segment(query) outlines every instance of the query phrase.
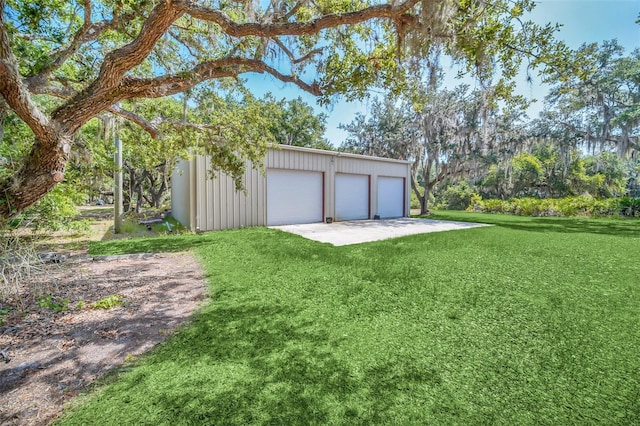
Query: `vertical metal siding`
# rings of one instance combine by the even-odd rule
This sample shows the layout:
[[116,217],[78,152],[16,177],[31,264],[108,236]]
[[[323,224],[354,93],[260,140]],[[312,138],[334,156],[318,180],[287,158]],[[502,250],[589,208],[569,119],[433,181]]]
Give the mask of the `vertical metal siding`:
[[244,184],[247,192],[235,191],[235,182],[231,177],[218,171],[211,174],[210,157],[199,157],[197,160],[198,182],[196,190],[196,196],[198,200],[198,229],[203,231],[210,230],[218,230],[263,225],[265,221],[261,212],[264,204],[264,196],[265,178],[258,170],[254,170],[251,164],[247,162],[247,169],[244,175]]
[[204,193],[205,199],[206,208],[203,214],[202,221],[207,224],[203,227],[206,229],[215,229],[214,226],[213,216],[209,213],[214,210],[215,190],[216,181],[210,179],[206,179],[206,185]]
[[199,171],[198,176],[200,184],[198,185],[197,196],[199,201],[198,204],[198,208],[197,225],[199,230],[207,230],[207,216],[209,213],[207,199],[207,189],[210,185],[206,170],[207,164],[209,163],[208,158],[200,157],[198,159],[199,166],[198,164]]
[[337,168],[336,172],[340,173],[376,175],[395,177],[406,177],[407,169],[406,163],[391,162],[387,163],[382,161],[350,158],[348,158],[337,156]]
[[[235,185],[232,178],[220,172],[215,172],[215,178],[211,179],[210,157],[198,157],[192,161],[193,169],[192,187],[195,200],[192,215],[195,219],[190,228],[203,231],[218,230],[251,226],[262,226],[266,224],[266,176],[263,172],[253,169],[252,164],[247,162],[244,178],[245,192],[235,190]],[[372,160],[365,158],[356,158],[336,152],[323,152],[292,147],[283,147],[269,150],[263,164],[266,171],[270,168],[314,171],[323,172],[325,193],[324,198],[324,216],[335,216],[335,173],[360,174],[370,176],[370,205],[371,215],[377,214],[377,176],[404,177],[408,183],[410,167],[406,162]],[[409,193],[407,188],[407,198],[404,211],[408,212]]]
[[190,191],[191,187],[190,178],[190,162],[187,160],[182,160],[177,163],[172,173],[171,182],[172,216],[183,225],[190,230],[191,223],[190,225]]

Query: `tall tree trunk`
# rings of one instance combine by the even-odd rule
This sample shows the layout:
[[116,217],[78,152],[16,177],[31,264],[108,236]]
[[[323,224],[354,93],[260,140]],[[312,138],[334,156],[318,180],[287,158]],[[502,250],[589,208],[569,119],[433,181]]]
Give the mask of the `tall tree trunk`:
[[411,186],[414,193],[418,199],[420,204],[420,214],[423,215],[428,213],[427,206],[427,197],[426,193],[421,193],[418,183],[416,178],[412,176],[411,179]]
[[163,197],[166,190],[166,180],[162,178],[162,181],[158,189],[151,188],[150,191],[154,208],[160,208],[161,206]]
[[142,209],[143,195],[142,186],[142,182],[138,182],[136,186],[136,207],[135,211],[138,215],[140,213]]
[[27,160],[24,167],[14,176],[0,183],[0,218],[10,218],[20,213],[42,198],[58,184],[64,180],[64,172],[73,138],[71,135],[60,135],[58,140],[54,147],[37,139]]
[[424,194],[420,197],[419,196],[420,208],[420,213],[421,215],[425,215],[429,213],[428,206],[428,197],[429,191],[425,190]]

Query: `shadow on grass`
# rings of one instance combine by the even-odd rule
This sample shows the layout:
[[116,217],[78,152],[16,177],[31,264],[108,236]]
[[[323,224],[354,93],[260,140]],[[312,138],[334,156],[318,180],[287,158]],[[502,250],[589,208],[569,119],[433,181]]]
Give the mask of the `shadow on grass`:
[[[97,397],[64,420],[61,424],[80,424],[108,420],[116,424],[159,424],[169,420],[173,424],[223,424],[227,425],[266,424],[308,425],[315,424],[388,424],[399,414],[397,404],[412,388],[439,386],[442,380],[433,367],[413,357],[390,359],[363,369],[352,365],[349,358],[335,355],[342,342],[292,308],[275,305],[266,306],[259,301],[251,301],[238,306],[211,308],[200,314],[191,325],[153,353],[137,368],[122,376]],[[134,407],[146,407],[138,412]]]
[[114,240],[108,240],[90,243],[89,248],[90,255],[102,255],[120,253],[147,253],[176,252],[185,251],[203,245],[216,243],[206,235],[189,235],[171,235],[141,238],[125,238]]
[[228,244],[233,245],[246,243],[247,238],[254,241],[265,236],[272,236],[274,231],[264,227],[253,227],[255,228],[233,229],[197,234],[187,233],[168,234],[153,236],[134,238],[109,239],[91,242],[88,253],[93,256],[102,255],[138,253],[154,253],[187,251],[202,246],[209,246],[219,244]]
[[443,220],[450,220],[485,223],[511,229],[536,232],[580,233],[610,235],[634,238],[640,237],[640,220],[634,219],[596,219],[574,218],[542,217],[529,217],[498,214],[486,214],[459,212],[447,212],[443,211],[424,218],[433,218]]

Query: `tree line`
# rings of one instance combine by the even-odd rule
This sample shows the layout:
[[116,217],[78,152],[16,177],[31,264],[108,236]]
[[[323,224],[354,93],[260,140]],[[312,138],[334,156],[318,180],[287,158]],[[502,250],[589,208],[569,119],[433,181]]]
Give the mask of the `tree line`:
[[487,84],[471,89],[469,85],[462,84],[452,89],[443,86],[443,71],[436,57],[414,82],[418,89],[399,96],[392,93],[373,100],[370,115],[360,114],[350,123],[341,126],[350,135],[339,149],[352,152],[412,160],[412,190],[419,203],[421,212],[427,214],[433,191],[443,192],[447,186],[461,182],[474,187],[476,191],[486,197],[504,199],[514,197],[558,197],[587,194],[597,197],[614,197],[636,192],[639,172],[637,155],[640,150],[640,48],[626,55],[623,49],[615,40],[585,45],[566,57],[569,65],[580,72],[563,74],[551,69],[544,79],[554,84],[545,99],[545,107],[539,117],[530,120],[524,112],[528,103],[523,98],[500,94],[495,85]]

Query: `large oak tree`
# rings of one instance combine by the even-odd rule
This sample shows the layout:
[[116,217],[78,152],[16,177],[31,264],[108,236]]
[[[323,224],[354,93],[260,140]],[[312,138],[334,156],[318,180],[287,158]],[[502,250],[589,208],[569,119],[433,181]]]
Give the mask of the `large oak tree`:
[[[114,114],[139,125],[153,137],[160,137],[157,117],[144,117],[126,109],[132,99],[170,96],[191,89],[200,84],[249,73],[264,73],[327,100],[332,94],[343,93],[352,98],[361,96],[376,80],[387,86],[401,84],[400,53],[410,48],[412,55],[427,55],[434,45],[473,70],[487,72],[498,69],[508,78],[516,72],[522,52],[530,56],[534,62],[543,60],[549,51],[552,26],[540,27],[520,20],[523,12],[533,7],[532,0],[403,0],[384,3],[374,0],[204,0],[200,1],[178,0],[133,1],[129,0],[40,0],[36,1],[0,0],[0,119],[14,114],[32,130],[35,139],[30,151],[14,174],[0,181],[0,219],[10,218],[36,202],[62,180],[76,134],[90,119],[103,114]],[[53,108],[44,108],[42,97],[59,99]]]

